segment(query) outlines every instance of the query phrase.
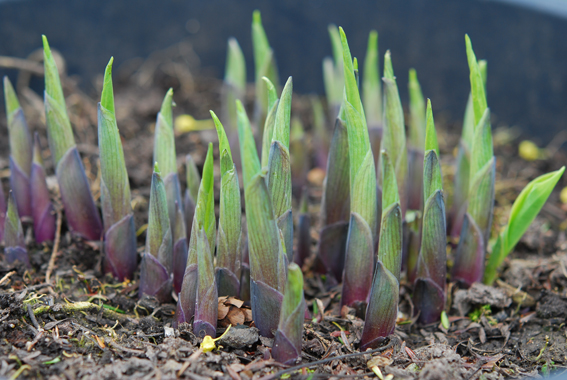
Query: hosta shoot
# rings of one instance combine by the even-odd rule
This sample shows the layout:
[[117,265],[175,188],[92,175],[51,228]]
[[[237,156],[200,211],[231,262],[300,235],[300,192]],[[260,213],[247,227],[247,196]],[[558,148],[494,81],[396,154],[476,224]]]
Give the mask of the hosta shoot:
[[417,263],[417,270],[414,288],[413,302],[419,314],[419,321],[426,324],[438,321],[445,305],[446,261],[446,230],[445,209],[442,186],[442,179],[438,147],[431,106],[429,100],[427,106],[424,167],[423,172],[423,187],[424,207],[422,223],[422,232],[421,247]]
[[541,209],[564,172],[565,167],[556,171],[542,175],[532,181],[524,188],[515,201],[510,212],[510,217],[508,223],[499,235],[494,245],[485,270],[483,281],[486,285],[491,285],[497,277],[497,271],[500,266],[509,253],[513,250],[515,246],[526,231]]
[[213,261],[213,254],[210,249],[207,235],[203,226],[201,224],[194,238],[197,242],[198,270],[197,288],[196,295],[195,315],[193,323],[193,331],[196,336],[202,338],[207,335],[212,336],[216,336],[216,330],[218,311],[218,292]]
[[321,204],[321,228],[318,246],[318,257],[325,265],[328,276],[332,276],[336,283],[341,283],[344,266],[347,236],[349,228],[350,208],[349,150],[347,129],[343,121],[337,117],[331,142],[327,164],[326,176]]
[[347,243],[343,283],[342,304],[351,306],[356,302],[363,302],[367,299],[372,282],[372,266],[367,264],[374,261],[374,249],[377,238],[377,200],[376,173],[374,159],[370,144],[366,119],[358,88],[356,75],[346,36],[341,27],[340,32],[343,51],[343,60],[345,84],[344,103],[349,149],[350,181],[350,222]]
[[20,217],[28,219],[32,217],[30,180],[32,160],[32,141],[31,137],[24,114],[12,85],[8,78],[4,76],[4,95],[9,136],[10,154],[10,186],[14,193],[18,210]]
[[214,121],[217,131],[219,143],[221,174],[221,183],[217,248],[216,282],[218,287],[218,296],[239,296],[240,290],[241,260],[241,238],[242,234],[241,223],[241,202],[239,182],[236,168],[232,160],[231,148],[223,126],[212,110],[211,115]]
[[167,302],[171,297],[172,282],[171,276],[173,257],[173,251],[172,236],[167,207],[167,203],[165,187],[161,177],[158,164],[155,163],[150,192],[150,196],[148,224],[145,249],[142,258],[140,273],[139,295],[141,299],[145,295],[153,296],[157,298],[159,302]]
[[203,174],[198,193],[196,206],[189,243],[188,256],[185,268],[181,291],[179,297],[174,324],[178,323],[189,322],[195,313],[199,271],[198,272],[199,260],[199,250],[204,247],[204,242],[200,242],[197,238],[202,228],[205,231],[209,252],[214,252],[216,236],[216,219],[214,211],[214,187],[213,164],[213,148],[211,142],[208,147],[207,153],[203,169]]
[[[472,143],[475,127],[475,122],[472,101],[472,94],[469,95],[464,116],[462,134],[459,143],[457,153],[452,204],[449,215],[449,220],[450,236],[455,237],[459,236],[467,206],[466,202],[468,198],[470,174],[470,163]],[[480,60],[478,63],[485,86],[486,85],[487,65],[485,60]]]
[[105,270],[121,280],[127,278],[132,279],[137,265],[136,232],[131,204],[131,198],[129,181],[125,163],[123,149],[116,121],[112,80],[111,76],[113,59],[111,58],[106,68],[102,93],[101,101],[98,105],[98,134],[101,168],[101,199],[104,229]]
[[267,185],[271,195],[273,207],[278,226],[282,233],[289,263],[293,257],[293,227],[292,204],[292,183],[291,162],[289,150],[290,140],[290,120],[292,88],[292,79],[290,76],[282,92],[281,98],[278,104],[276,114],[268,164]]
[[244,184],[250,268],[250,292],[253,318],[262,336],[272,337],[278,326],[278,319],[273,317],[280,314],[281,304],[286,281],[287,259],[283,237],[277,225],[272,199],[266,183],[265,177],[262,173],[259,159],[253,137],[249,120],[241,103],[237,101],[239,137],[243,169],[243,178]]
[[177,171],[176,158],[175,141],[172,112],[173,100],[173,91],[170,87],[165,96],[160,111],[157,116],[155,129],[154,148],[154,162],[157,162],[160,168],[165,188],[168,207],[168,213],[170,225],[172,231],[173,245],[173,270],[175,290],[180,291],[187,255],[187,238],[183,215],[183,204],[180,184]]
[[288,266],[288,277],[280,314],[278,328],[275,337],[272,352],[274,359],[282,363],[288,364],[292,364],[300,357],[303,338],[303,325],[306,307],[303,288],[303,276],[300,268],[297,264],[293,263]]
[[76,146],[70,122],[67,113],[65,101],[57,67],[49,46],[47,38],[43,35],[45,82],[44,100],[49,145],[55,166],[55,171],[69,229],[74,233],[86,239],[93,240],[99,240],[102,234],[102,223],[93,199],[83,165]]
[[394,331],[397,317],[400,278],[402,258],[402,213],[394,168],[387,153],[382,150],[381,159],[381,168],[383,188],[382,199],[382,213],[378,254],[368,306],[366,312],[365,323],[361,341],[362,349],[375,347]]
[[392,65],[391,55],[388,50],[385,55],[383,80],[384,84],[384,117],[383,134],[381,144],[381,149],[387,152],[395,171],[402,211],[404,215],[407,208],[407,191],[408,169],[408,160],[404,120],[404,116]]
[[489,234],[492,223],[494,200],[495,160],[493,153],[492,135],[490,121],[490,112],[487,106],[484,85],[481,72],[468,36],[466,36],[467,57],[469,62],[471,89],[475,126],[471,152],[469,188],[467,211],[463,221],[459,243],[455,256],[455,262],[453,268],[453,279],[467,286],[482,280],[483,276]]

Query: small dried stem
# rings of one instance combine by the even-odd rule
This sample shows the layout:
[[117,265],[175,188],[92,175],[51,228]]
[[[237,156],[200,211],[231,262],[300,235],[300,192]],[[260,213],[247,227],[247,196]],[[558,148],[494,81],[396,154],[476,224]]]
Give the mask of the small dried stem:
[[56,232],[55,239],[52,252],[48,266],[47,272],[46,273],[45,282],[49,284],[50,282],[51,275],[53,271],[55,263],[56,258],[59,250],[60,239],[61,233],[62,217],[62,213],[60,207],[57,212],[56,228]]

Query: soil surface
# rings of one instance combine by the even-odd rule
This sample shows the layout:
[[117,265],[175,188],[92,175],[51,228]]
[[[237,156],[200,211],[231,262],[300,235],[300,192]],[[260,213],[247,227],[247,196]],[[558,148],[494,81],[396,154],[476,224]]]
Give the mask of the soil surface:
[[[506,262],[497,284],[493,288],[477,284],[465,291],[450,283],[447,310],[449,325],[418,325],[412,317],[411,288],[402,280],[399,321],[395,333],[381,348],[363,353],[357,350],[363,325],[359,310],[339,307],[340,287],[326,289],[323,279],[305,266],[305,293],[312,317],[305,321],[302,357],[297,366],[285,366],[274,361],[270,355],[271,340],[259,336],[246,302],[227,298],[219,298],[219,337],[230,323],[236,325],[217,343],[217,350],[205,352],[199,349],[201,341],[193,335],[191,325],[183,325],[177,330],[170,328],[176,305],[159,303],[149,298],[139,299],[137,292],[139,272],[133,280],[121,283],[102,273],[100,245],[96,243],[74,240],[68,232],[63,215],[59,246],[48,245],[37,246],[29,239],[32,270],[20,265],[8,265],[0,256],[0,378],[91,379],[145,378],[233,379],[310,378],[348,378],[377,377],[403,379],[500,379],[544,375],[567,368],[567,236],[567,207],[559,201],[559,192],[567,183],[563,178],[542,211]],[[146,224],[155,118],[167,88],[174,87],[175,114],[188,113],[199,119],[207,118],[209,109],[220,110],[221,82],[199,76],[190,50],[180,45],[157,53],[146,61],[133,61],[115,70],[114,76],[117,117],[132,187],[133,204],[138,228]],[[514,129],[503,128],[493,131],[497,158],[496,207],[493,234],[506,223],[512,202],[530,180],[567,162],[565,153],[557,149],[561,136],[546,150],[547,158],[529,162],[518,157],[517,133]],[[85,94],[77,87],[75,78],[63,77],[71,121],[97,201],[99,197],[98,151],[96,137],[96,94]],[[46,147],[43,99],[27,87],[28,81],[22,73],[18,89],[31,130],[39,132]],[[204,160],[207,142],[217,140],[214,130],[177,136],[180,174],[185,154],[191,153],[200,168]],[[446,192],[450,198],[454,159],[453,150],[459,137],[459,127],[438,124]],[[314,254],[318,235],[317,223],[322,177],[316,169],[309,174]],[[294,95],[293,112],[300,117],[309,132],[312,124],[308,98]],[[6,187],[9,175],[7,139],[0,139],[0,174]],[[58,198],[56,182],[53,176],[48,179],[56,202]],[[0,134],[7,136],[4,116],[0,120]],[[141,229],[138,242],[141,252],[146,234]],[[53,174],[53,169],[46,150],[47,172]],[[247,103],[252,105],[252,88]],[[102,77],[96,83],[100,90]],[[219,170],[215,171],[217,187]]]

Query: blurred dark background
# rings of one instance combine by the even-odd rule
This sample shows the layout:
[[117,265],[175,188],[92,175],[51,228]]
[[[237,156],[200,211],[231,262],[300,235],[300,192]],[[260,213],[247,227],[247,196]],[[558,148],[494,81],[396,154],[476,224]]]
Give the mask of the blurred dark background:
[[[41,46],[40,34],[46,34],[52,47],[59,50],[66,59],[68,73],[81,77],[80,85],[87,91],[94,91],[93,78],[102,73],[110,55],[115,56],[115,68],[135,57],[147,57],[154,51],[164,49],[184,39],[189,41],[199,61],[199,74],[223,77],[227,40],[231,35],[237,38],[247,58],[249,83],[254,76],[250,26],[253,9],[260,9],[267,34],[276,56],[281,78],[294,76],[294,91],[302,93],[323,93],[321,60],[332,53],[326,26],[331,22],[344,27],[354,56],[364,59],[369,29],[378,29],[380,55],[390,48],[403,104],[407,104],[407,72],[410,67],[416,68],[425,96],[431,98],[435,112],[454,125],[459,125],[469,91],[468,72],[464,44],[464,33],[470,34],[478,58],[488,59],[488,102],[497,125],[518,126],[538,143],[546,143],[567,126],[567,17],[567,0],[506,0],[501,2],[474,0],[293,0],[271,1],[247,0],[110,0],[88,1],[64,0],[0,0],[0,56],[26,57]],[[17,72],[0,68],[0,74],[15,78]],[[530,7],[516,6],[517,1],[525,3]]]

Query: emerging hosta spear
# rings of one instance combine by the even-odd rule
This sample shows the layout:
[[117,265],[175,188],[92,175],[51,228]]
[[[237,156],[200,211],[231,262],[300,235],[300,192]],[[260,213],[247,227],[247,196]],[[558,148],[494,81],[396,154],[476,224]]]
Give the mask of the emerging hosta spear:
[[149,215],[145,249],[142,258],[140,278],[139,293],[140,299],[145,295],[154,296],[161,302],[167,302],[171,297],[172,282],[171,278],[173,249],[172,244],[172,236],[167,208],[167,204],[165,188],[161,178],[158,165],[155,163],[150,192]]
[[349,160],[348,136],[345,123],[337,117],[329,152],[323,196],[321,203],[321,228],[318,246],[318,256],[325,266],[329,276],[333,276],[337,284],[341,281],[345,262],[345,255],[347,236],[349,227],[350,205]]
[[467,286],[482,280],[489,234],[492,223],[494,200],[495,167],[490,120],[490,112],[487,105],[482,75],[471,45],[470,39],[466,36],[467,55],[469,63],[472,100],[475,123],[471,153],[469,190],[467,211],[464,218],[458,247],[455,256],[455,263],[453,267],[453,279],[462,283]]
[[381,161],[381,167],[383,187],[382,201],[383,207],[378,254],[368,306],[366,312],[365,323],[361,339],[361,349],[374,348],[388,336],[393,333],[395,328],[398,308],[399,285],[402,257],[402,214],[399,195],[393,166],[387,153],[382,150]]
[[174,282],[176,286],[176,292],[180,291],[183,274],[184,265],[187,257],[187,249],[186,232],[184,224],[183,209],[179,179],[177,172],[175,142],[172,113],[173,97],[173,90],[169,89],[164,98],[160,111],[157,116],[155,131],[154,148],[154,162],[157,162],[161,171],[165,188],[168,207],[168,213],[172,234],[173,242]]
[[28,218],[32,216],[30,184],[30,180],[32,160],[32,139],[21,107],[18,100],[15,92],[8,78],[4,76],[4,94],[6,109],[7,123],[9,135],[10,155],[10,185],[14,193],[20,217],[24,218]]
[[18,213],[14,195],[11,190],[8,197],[8,206],[5,220],[4,229],[5,252],[5,256],[8,263],[11,263],[17,260],[23,263],[28,267],[30,267],[28,252],[25,245],[23,228]]
[[342,305],[351,305],[357,302],[366,302],[372,282],[372,265],[367,265],[374,262],[374,250],[376,238],[377,220],[377,196],[375,164],[370,144],[366,119],[359,92],[352,59],[345,33],[342,28],[339,27],[343,51],[343,59],[345,83],[344,107],[348,137],[350,174],[350,211],[351,215],[346,250],[345,266],[343,280]]
[[291,262],[293,257],[293,227],[292,204],[292,190],[291,163],[289,151],[290,137],[290,120],[292,88],[292,79],[290,76],[283,90],[280,101],[277,106],[276,114],[268,164],[267,186],[271,194],[273,207],[278,226],[283,235],[288,261]]
[[402,211],[404,215],[407,208],[407,189],[408,167],[408,161],[404,120],[404,116],[392,65],[391,55],[388,50],[385,55],[383,83],[384,81],[384,126],[383,135],[381,143],[381,149],[387,152],[394,168],[398,187]]
[[304,298],[303,285],[303,278],[301,269],[297,264],[293,263],[288,266],[288,278],[279,319],[279,323],[272,350],[272,354],[275,360],[287,364],[292,364],[300,357],[301,353],[303,333],[303,327],[306,305]]
[[57,67],[53,57],[46,37],[42,35],[44,50],[45,86],[44,99],[49,146],[54,161],[56,175],[68,225],[71,231],[89,240],[99,240],[102,234],[102,223],[93,199],[82,162],[77,149],[68,115],[66,109],[65,101]]
[[46,181],[46,174],[44,169],[39,139],[37,132],[35,135],[33,160],[30,178],[32,214],[34,226],[34,234],[36,242],[40,244],[46,241],[53,241],[55,235],[56,223],[54,211]]
[[260,161],[256,149],[249,120],[241,103],[237,102],[239,136],[243,170],[243,178],[245,193],[245,201],[248,232],[248,241],[250,268],[250,287],[253,318],[262,336],[273,337],[278,325],[278,320],[274,316],[280,315],[281,304],[286,280],[287,258],[282,236],[278,228],[270,194],[265,179],[261,171]]
[[113,58],[111,58],[106,68],[105,73],[101,101],[98,105],[98,137],[101,167],[101,198],[104,226],[105,270],[120,280],[127,278],[132,279],[137,265],[136,233],[131,203],[130,185],[126,168],[123,150],[115,115],[113,88],[111,75]]
[[426,122],[425,153],[423,175],[424,207],[422,223],[422,241],[417,263],[417,277],[414,283],[414,290],[413,301],[417,311],[420,312],[419,321],[425,324],[433,323],[438,320],[445,305],[446,261],[446,224],[441,171],[438,153],[438,147],[430,101],[428,100]]
[[221,175],[221,183],[219,221],[217,243],[217,258],[216,277],[218,289],[218,296],[239,296],[240,288],[241,262],[241,205],[240,188],[236,168],[233,162],[228,138],[221,123],[215,113],[210,111],[215,124],[219,140]]
[[198,193],[196,207],[192,224],[192,229],[189,243],[188,256],[184,271],[183,280],[174,321],[174,327],[179,323],[189,322],[195,314],[197,291],[198,283],[199,251],[203,245],[198,240],[199,230],[204,229],[208,241],[209,251],[214,252],[216,233],[216,221],[214,209],[214,187],[213,164],[213,150],[212,143],[210,143],[208,149],[204,165],[202,178]]

